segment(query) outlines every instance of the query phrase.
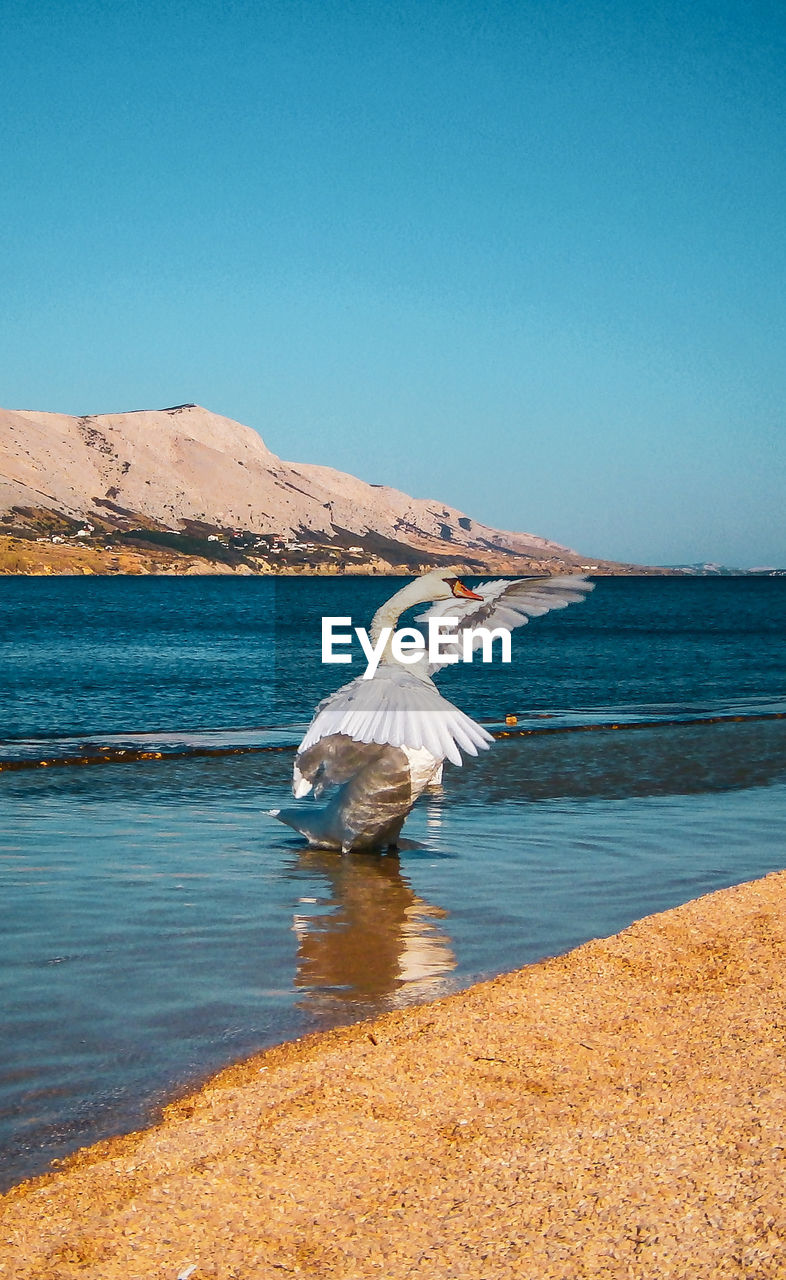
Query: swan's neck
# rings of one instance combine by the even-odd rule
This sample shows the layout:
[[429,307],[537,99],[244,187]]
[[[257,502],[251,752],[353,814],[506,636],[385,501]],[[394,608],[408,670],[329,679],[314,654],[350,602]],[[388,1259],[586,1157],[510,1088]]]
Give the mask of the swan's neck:
[[[379,608],[371,622],[370,635],[372,643],[376,645],[384,628],[390,628],[394,630],[401,615],[408,609],[417,604],[425,603],[433,598],[431,594],[424,591],[424,585],[422,580],[415,580],[400,590]],[[389,659],[390,655],[390,638],[384,651],[382,660]]]
[[381,606],[373,616],[370,629],[370,636],[372,643],[376,645],[383,629],[387,627],[394,629],[402,613],[408,608],[418,602],[414,597],[416,593],[412,589],[420,584],[416,582],[409,584],[399,591]]

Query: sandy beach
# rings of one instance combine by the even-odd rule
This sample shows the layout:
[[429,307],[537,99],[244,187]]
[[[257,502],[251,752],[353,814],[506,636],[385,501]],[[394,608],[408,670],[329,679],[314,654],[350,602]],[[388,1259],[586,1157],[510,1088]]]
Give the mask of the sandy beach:
[[0,1202],[0,1276],[16,1280],[147,1279],[234,1280],[290,1275],[364,1277],[757,1277],[786,1276],[784,1185],[786,927],[786,871],[642,920],[616,935],[436,1002],[282,1046],[224,1071],[191,1096],[170,1105],[155,1127],[80,1151],[57,1171],[13,1189]]

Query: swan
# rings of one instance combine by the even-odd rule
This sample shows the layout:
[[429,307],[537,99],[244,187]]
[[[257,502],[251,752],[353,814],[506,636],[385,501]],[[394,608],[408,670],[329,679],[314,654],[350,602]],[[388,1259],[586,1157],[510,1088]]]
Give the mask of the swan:
[[[270,815],[299,832],[314,847],[350,852],[379,850],[396,846],[405,818],[427,786],[440,783],[444,761],[462,765],[462,753],[473,756],[491,745],[493,735],[441,695],[431,676],[447,662],[429,662],[426,651],[406,664],[397,658],[389,635],[372,679],[356,678],[320,702],[296,753],[291,790],[298,800],[310,794],[325,805],[269,810]],[[415,619],[423,623],[432,618],[456,618],[456,624],[445,632],[461,643],[465,633],[481,627],[513,629],[538,616],[581,600],[594,588],[583,575],[565,575],[489,581],[469,589],[452,570],[439,569],[423,575],[396,592],[374,615],[369,634],[376,647],[386,627],[392,630],[404,612],[423,603],[432,606]],[[481,637],[473,636],[472,649],[480,646]]]

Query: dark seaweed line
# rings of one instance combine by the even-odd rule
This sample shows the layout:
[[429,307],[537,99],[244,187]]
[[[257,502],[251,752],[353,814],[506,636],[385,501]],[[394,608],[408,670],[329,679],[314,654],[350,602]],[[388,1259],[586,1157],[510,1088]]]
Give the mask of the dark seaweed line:
[[295,745],[262,745],[245,747],[207,748],[194,747],[183,750],[159,751],[100,748],[98,754],[48,757],[44,759],[10,760],[0,760],[0,772],[48,767],[98,765],[108,763],[122,763],[161,760],[189,759],[203,757],[219,757],[237,755],[296,751]]
[[[66,756],[55,756],[42,759],[0,760],[0,772],[28,770],[46,767],[80,766],[151,761],[222,757],[246,754],[293,752],[297,750],[295,744],[213,748],[194,747],[183,750],[161,751],[101,748],[98,753]],[[537,735],[599,731],[603,732],[614,731],[769,721],[786,719],[786,711],[737,715],[724,715],[618,722],[613,721],[574,725],[543,726],[491,730],[494,739],[520,738]]]
[[494,738],[524,737],[536,734],[553,734],[591,731],[632,730],[653,728],[710,725],[725,723],[745,723],[786,719],[786,711],[737,715],[732,714],[683,718],[679,717],[664,719],[621,722],[600,722],[587,724],[516,728],[491,731]]

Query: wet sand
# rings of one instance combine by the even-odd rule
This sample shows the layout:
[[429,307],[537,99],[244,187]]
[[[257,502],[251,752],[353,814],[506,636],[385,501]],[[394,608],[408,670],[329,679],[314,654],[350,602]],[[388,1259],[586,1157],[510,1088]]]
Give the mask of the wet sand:
[[279,1047],[221,1073],[196,1094],[169,1106],[156,1127],[81,1151],[56,1172],[22,1185],[0,1199],[0,1277],[18,1279],[235,1280],[286,1276],[489,1278],[732,1277],[786,1277],[786,1074],[786,871],[638,922],[622,933],[434,1003]]

